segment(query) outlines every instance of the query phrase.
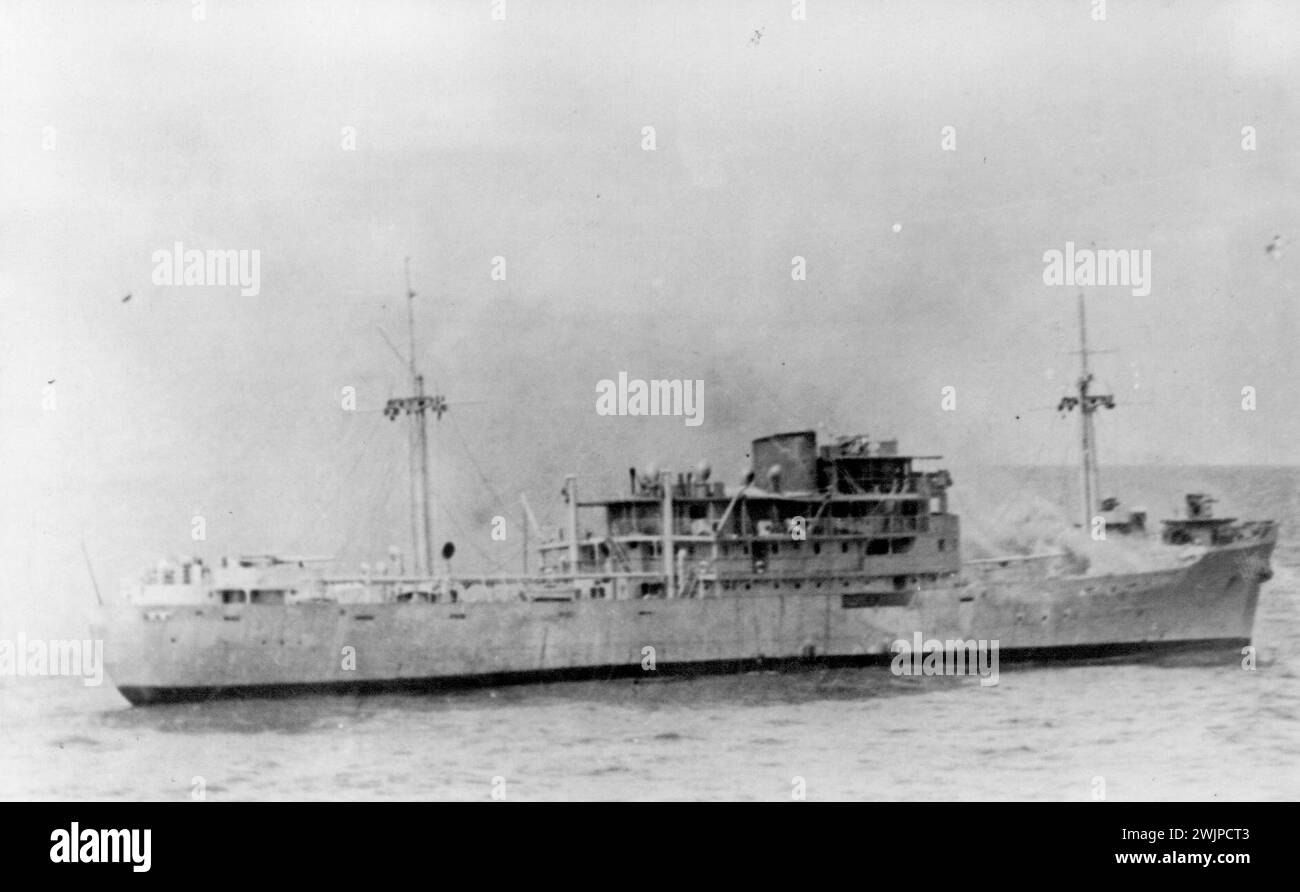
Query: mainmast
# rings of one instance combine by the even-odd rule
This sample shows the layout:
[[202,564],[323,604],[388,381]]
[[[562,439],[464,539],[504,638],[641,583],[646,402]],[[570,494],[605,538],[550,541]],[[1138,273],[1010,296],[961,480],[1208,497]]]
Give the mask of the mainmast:
[[409,366],[413,396],[389,399],[384,410],[385,416],[394,421],[401,413],[410,416],[412,422],[410,490],[413,546],[417,574],[432,575],[434,566],[433,537],[429,480],[428,434],[426,412],[433,413],[439,418],[446,409],[445,399],[439,395],[425,396],[424,379],[416,364],[416,345],[413,304],[416,293],[410,286],[409,256],[406,260],[406,294],[408,302]]
[[1056,408],[1066,412],[1078,407],[1080,411],[1081,454],[1082,460],[1081,479],[1083,526],[1086,531],[1091,525],[1099,489],[1099,480],[1096,456],[1096,437],[1093,415],[1101,407],[1114,409],[1114,395],[1106,394],[1093,394],[1088,392],[1094,376],[1090,373],[1084,297],[1081,293],[1078,300],[1080,335],[1081,372],[1077,385],[1078,396],[1064,396]]

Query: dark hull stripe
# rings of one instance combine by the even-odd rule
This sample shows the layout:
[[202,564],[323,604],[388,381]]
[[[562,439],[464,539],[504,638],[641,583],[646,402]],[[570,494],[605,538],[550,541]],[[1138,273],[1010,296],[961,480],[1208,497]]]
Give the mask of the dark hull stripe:
[[[354,695],[384,693],[419,693],[549,682],[603,680],[665,676],[683,677],[740,673],[758,670],[794,670],[814,667],[833,668],[889,665],[894,657],[890,654],[706,661],[682,663],[660,663],[653,672],[642,670],[639,664],[587,667],[406,679],[343,681],[215,687],[168,687],[118,686],[122,695],[134,705],[248,698],[281,698],[317,694]],[[1116,643],[999,650],[999,664],[1052,663],[1129,662],[1146,658],[1179,654],[1234,656],[1251,641],[1246,638],[1207,639]]]

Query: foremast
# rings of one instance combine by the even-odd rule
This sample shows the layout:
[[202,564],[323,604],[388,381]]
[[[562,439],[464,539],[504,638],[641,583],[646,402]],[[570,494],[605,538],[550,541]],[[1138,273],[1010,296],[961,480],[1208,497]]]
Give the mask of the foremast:
[[411,453],[409,481],[413,555],[416,575],[433,576],[434,558],[430,486],[429,481],[429,453],[427,415],[433,414],[440,419],[448,404],[442,395],[426,395],[423,375],[417,366],[414,314],[414,300],[416,293],[411,286],[408,256],[405,260],[405,274],[408,317],[409,355],[408,362],[412,395],[389,399],[383,412],[391,421],[404,414],[411,420]]

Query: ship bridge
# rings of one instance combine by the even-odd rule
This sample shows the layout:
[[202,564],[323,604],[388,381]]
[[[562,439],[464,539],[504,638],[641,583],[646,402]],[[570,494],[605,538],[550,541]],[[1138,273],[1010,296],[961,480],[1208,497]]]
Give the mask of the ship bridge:
[[[881,590],[902,591],[960,570],[958,517],[948,513],[946,491],[952,481],[946,471],[921,472],[913,465],[938,456],[900,456],[896,442],[853,435],[820,446],[813,430],[772,435],[752,441],[752,465],[740,487],[730,488],[712,478],[707,464],[687,473],[629,470],[629,492],[623,497],[579,502],[575,477],[565,483],[570,519],[564,537],[541,547],[543,573],[621,576],[627,596],[690,596],[740,588],[748,591],[861,586],[864,579],[875,581]],[[579,524],[579,511],[600,512],[599,524]]]

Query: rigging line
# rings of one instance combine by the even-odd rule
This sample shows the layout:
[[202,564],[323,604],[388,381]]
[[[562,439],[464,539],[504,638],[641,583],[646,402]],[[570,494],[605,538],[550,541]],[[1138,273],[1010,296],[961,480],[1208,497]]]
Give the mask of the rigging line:
[[[995,530],[999,528],[1013,506],[1011,495],[1006,495],[1000,501],[998,507],[994,514],[990,527]],[[1033,464],[1037,464],[1047,447],[1046,440],[1040,438],[1038,442],[1038,447],[1036,452],[1034,453]]]
[[[506,558],[495,558],[479,546],[476,539],[467,532],[457,519],[457,515],[448,510],[447,505],[451,500],[445,497],[441,500],[443,507],[441,513],[444,520],[457,531],[475,552],[495,571],[500,571],[513,562],[513,556]],[[461,513],[465,513],[458,501],[453,504]]]
[[[418,506],[430,499],[427,489],[421,484],[417,485],[417,454],[419,450],[419,435],[416,425],[423,425],[425,421],[422,415],[408,426],[408,491],[410,495],[408,500],[412,555],[410,567],[418,568],[423,559],[421,555],[423,546],[421,534]],[[426,573],[432,573],[432,568],[424,567]]]
[[394,491],[399,488],[397,484],[396,475],[391,475],[389,486],[386,487],[381,490],[382,498],[378,500],[377,507],[375,513],[375,520],[372,529],[377,529],[384,515],[388,513],[390,503],[392,502]]
[[451,426],[452,430],[480,480],[491,494],[497,501],[498,506],[509,510],[512,506],[497,492],[475,459],[459,429],[459,425],[453,418]]
[[[460,534],[469,545],[494,571],[500,571],[512,563],[515,558],[495,558],[479,546],[476,539],[467,532],[458,519],[459,513],[469,516],[471,512],[465,511],[459,499],[453,498],[449,490],[442,493],[440,498],[432,502],[433,510],[456,531]],[[501,505],[508,508],[494,491],[492,493]],[[484,477],[484,482],[491,492],[491,487]]]
[[1011,495],[1006,495],[999,499],[996,509],[993,513],[987,527],[994,532],[998,531],[1005,517],[1011,506]]
[[313,523],[310,532],[314,541],[322,521],[333,514],[345,487],[352,479],[369,450],[370,445],[375,438],[378,415],[376,421],[372,421],[371,429],[367,433],[355,460],[348,471],[344,476],[337,478],[335,489],[331,496],[319,504],[317,512],[317,517]]
[[[1068,519],[1069,513],[1067,508],[1071,499],[1070,491],[1073,474],[1070,466],[1072,462],[1072,456],[1074,452],[1074,441],[1072,437],[1066,437],[1062,461],[1060,467],[1060,486],[1061,498],[1060,507],[1065,511]],[[1061,419],[1065,420],[1069,417],[1063,415]]]
[[341,558],[344,556],[348,543],[356,542],[356,532],[359,524],[364,521],[365,513],[356,509],[348,511],[338,531],[339,540],[336,541],[335,554]]
[[340,554],[346,549],[349,543],[359,542],[363,530],[373,531],[378,527],[380,516],[391,499],[392,491],[402,476],[396,472],[398,465],[397,453],[399,441],[394,438],[383,438],[388,448],[377,457],[376,467],[380,476],[378,481],[369,483],[364,487],[371,492],[366,510],[355,512],[344,533],[344,540],[339,547]]
[[540,543],[538,544],[550,542],[555,540],[546,538],[546,531],[558,528],[560,524],[553,524],[555,508],[549,499],[542,503],[542,516],[537,525],[539,533]]
[[[370,510],[358,521],[364,524],[367,546],[374,547],[373,539],[376,531],[382,529],[387,532],[387,525],[382,523],[383,518],[388,512],[388,507],[393,497],[393,493],[399,486],[401,474],[397,473],[400,463],[398,441],[392,439],[385,472],[382,477],[382,483],[388,484],[376,486],[372,495]],[[354,533],[350,538],[352,542],[357,542],[360,536]]]

